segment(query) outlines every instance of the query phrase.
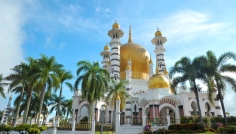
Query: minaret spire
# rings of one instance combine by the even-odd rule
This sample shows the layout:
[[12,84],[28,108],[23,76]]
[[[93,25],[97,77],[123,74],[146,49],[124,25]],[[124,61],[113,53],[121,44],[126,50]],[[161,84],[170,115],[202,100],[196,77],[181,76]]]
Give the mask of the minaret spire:
[[129,36],[128,43],[131,43],[132,41],[132,30],[130,25],[129,30]]

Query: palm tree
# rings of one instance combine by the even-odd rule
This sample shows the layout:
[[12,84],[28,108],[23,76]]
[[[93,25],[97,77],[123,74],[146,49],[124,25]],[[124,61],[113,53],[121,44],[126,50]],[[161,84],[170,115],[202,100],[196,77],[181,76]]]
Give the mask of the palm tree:
[[[203,122],[202,117],[201,110],[199,102],[199,98],[198,93],[201,89],[196,83],[196,79],[205,80],[205,76],[203,72],[203,64],[207,62],[203,56],[199,57],[197,57],[192,60],[191,59],[187,57],[183,57],[178,61],[175,63],[174,67],[171,68],[170,73],[170,78],[174,77],[174,79],[172,81],[172,87],[176,88],[178,84],[185,84],[187,80],[188,81],[190,85],[190,88],[194,93],[195,94],[197,103],[200,120],[201,124]],[[181,74],[179,75],[181,76],[173,76],[177,73]]]
[[96,101],[101,99],[106,91],[107,91],[108,84],[109,74],[106,69],[100,68],[99,64],[100,63],[96,62],[91,63],[87,61],[81,61],[77,63],[78,68],[77,71],[77,75],[78,77],[75,82],[75,88],[78,89],[78,86],[81,82],[82,94],[82,99],[86,99],[90,105],[90,121],[91,121],[93,113],[94,113],[93,105]]
[[119,82],[112,80],[112,82],[111,86],[109,86],[108,90],[108,94],[106,98],[106,102],[110,102],[111,107],[115,107],[115,105],[116,97],[119,96],[121,101],[120,106],[121,104],[120,109],[121,111],[125,108],[126,100],[129,96],[130,95],[126,92],[126,88],[125,85],[129,82],[125,80],[123,80],[119,81]]
[[35,87],[39,88],[41,86],[38,82],[39,77],[39,73],[40,71],[38,67],[37,60],[36,60],[31,57],[28,58],[29,64],[29,73],[26,84],[27,89],[26,91],[26,95],[27,101],[26,106],[24,112],[23,123],[26,123],[28,115],[28,113],[31,101],[33,90],[34,92]]
[[9,75],[10,76],[5,77],[6,80],[11,81],[9,85],[9,87],[8,91],[14,92],[16,93],[20,93],[20,95],[17,100],[17,104],[15,104],[16,106],[16,110],[15,114],[16,120],[14,124],[14,126],[16,125],[18,117],[19,117],[20,104],[24,93],[25,92],[24,88],[28,77],[29,76],[29,72],[28,65],[24,63],[20,63],[20,64],[11,69],[14,72]]
[[68,120],[68,116],[71,115],[72,117],[72,106],[73,100],[72,99],[66,100],[65,100],[63,105],[65,106],[62,108],[62,112],[65,117],[67,117],[65,119],[66,123]]
[[40,97],[41,98],[40,101],[38,115],[37,123],[39,124],[40,115],[42,111],[42,109],[44,98],[45,92],[47,87],[47,90],[51,90],[52,87],[59,87],[59,81],[57,77],[56,72],[62,68],[64,66],[62,65],[57,63],[54,56],[50,57],[50,58],[44,55],[41,55],[41,59],[38,59],[38,63],[40,70],[40,78],[39,82],[42,86]]
[[62,111],[60,110],[65,106],[59,106],[59,102],[60,100],[63,104],[65,100],[65,97],[62,96],[62,97],[57,96],[56,94],[52,94],[52,97],[49,103],[49,106],[51,106],[50,110],[49,108],[49,113],[53,113],[51,112],[56,111],[56,117],[57,115],[61,116],[60,112],[59,114],[58,111]]
[[4,88],[2,88],[8,84],[6,83],[1,82],[3,81],[3,77],[1,73],[0,75],[0,95],[4,98],[6,98],[4,91]]
[[[224,118],[225,123],[227,123],[227,121],[224,104],[223,99],[223,94],[226,90],[226,83],[227,83],[232,86],[232,88],[236,93],[236,80],[232,77],[226,75],[223,73],[236,73],[236,65],[231,64],[227,62],[228,60],[233,59],[235,62],[236,60],[236,54],[232,52],[227,52],[222,54],[218,59],[212,51],[208,51],[206,54],[207,62],[207,68],[206,72],[208,79],[210,79],[212,80],[211,85],[209,83],[208,86],[209,87],[213,89],[216,89],[218,92],[217,98],[219,99],[221,104]],[[209,96],[212,96],[212,92],[209,92]]]
[[[58,76],[60,83],[60,91],[59,98],[58,107],[62,106],[61,105],[61,101],[63,88],[63,84],[65,83],[72,93],[73,89],[73,86],[68,82],[66,81],[72,79],[73,77],[71,73],[72,72],[66,71],[63,69],[61,69],[60,71],[59,69]],[[56,109],[59,111],[57,111],[58,115],[61,115],[61,113],[60,109]]]

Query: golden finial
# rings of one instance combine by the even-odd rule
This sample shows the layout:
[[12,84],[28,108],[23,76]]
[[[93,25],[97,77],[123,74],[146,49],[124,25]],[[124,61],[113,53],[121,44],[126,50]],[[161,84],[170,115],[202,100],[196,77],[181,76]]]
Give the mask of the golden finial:
[[157,31],[155,33],[155,37],[158,36],[162,36],[162,34],[158,27],[157,26]]
[[104,46],[104,51],[109,51],[110,49],[107,43],[106,42],[106,46]]
[[119,93],[116,97],[116,100],[120,100],[120,98]]
[[108,66],[112,65],[111,64],[110,59],[108,62]]
[[129,36],[128,43],[131,43],[132,41],[132,30],[130,25],[129,32]]
[[12,95],[11,94],[10,99],[12,99]]
[[150,56],[149,64],[152,64],[153,63],[151,58]]
[[117,22],[116,20],[115,22],[112,26],[113,29],[120,29],[120,26]]

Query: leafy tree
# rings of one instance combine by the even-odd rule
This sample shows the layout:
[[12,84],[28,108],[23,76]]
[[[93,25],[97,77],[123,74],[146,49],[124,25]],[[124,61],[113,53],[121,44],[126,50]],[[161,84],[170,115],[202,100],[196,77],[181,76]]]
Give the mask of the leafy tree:
[[[236,60],[236,54],[232,52],[227,52],[220,55],[218,59],[212,51],[208,51],[206,54],[207,63],[206,66],[206,73],[209,80],[208,87],[213,90],[209,90],[212,91],[213,91],[217,90],[218,92],[217,98],[220,100],[221,105],[225,123],[227,123],[227,119],[226,117],[224,104],[223,99],[224,92],[226,91],[226,83],[227,83],[232,86],[232,88],[236,93],[236,80],[232,77],[225,74],[226,73],[236,73],[236,65],[234,65],[227,62],[231,59]],[[212,94],[215,92],[209,92],[209,96],[213,96]]]
[[[203,56],[199,57],[197,57],[192,60],[191,59],[187,57],[183,57],[178,61],[175,63],[174,67],[171,68],[170,73],[170,78],[173,78],[172,83],[172,88],[175,87],[173,88],[177,87],[178,84],[184,84],[188,81],[190,85],[190,88],[194,93],[196,97],[197,105],[201,124],[203,122],[202,117],[201,110],[199,102],[199,97],[198,92],[202,89],[196,84],[196,80],[198,79],[201,80],[205,80],[206,78],[203,72],[203,64],[207,62]],[[176,76],[177,73],[181,75]]]
[[93,104],[97,101],[101,99],[104,95],[104,94],[107,90],[109,77],[109,74],[106,69],[100,68],[99,64],[100,63],[96,62],[91,63],[87,61],[81,61],[77,63],[78,68],[77,71],[77,76],[78,76],[75,82],[75,87],[77,90],[80,83],[81,83],[82,98],[87,100],[90,105],[90,122],[92,118],[91,116],[93,115],[94,111]]

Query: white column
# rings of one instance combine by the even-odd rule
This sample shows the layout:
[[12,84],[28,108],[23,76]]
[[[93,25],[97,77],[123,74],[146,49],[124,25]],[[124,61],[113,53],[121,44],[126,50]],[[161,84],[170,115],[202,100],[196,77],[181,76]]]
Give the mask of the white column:
[[169,109],[167,109],[167,116],[166,114],[167,122],[167,126],[171,125],[170,124],[170,120]]
[[142,116],[142,126],[145,126],[146,124],[146,115],[144,110],[143,109]]
[[96,133],[95,132],[95,114],[93,115],[92,124],[92,134]]
[[120,130],[120,112],[121,114],[120,109],[120,100],[116,100],[116,123],[115,132],[116,134],[120,134],[121,133]]
[[75,109],[73,109],[73,113],[72,116],[73,114],[72,119],[72,131],[75,131],[75,117],[76,117],[75,113]]

